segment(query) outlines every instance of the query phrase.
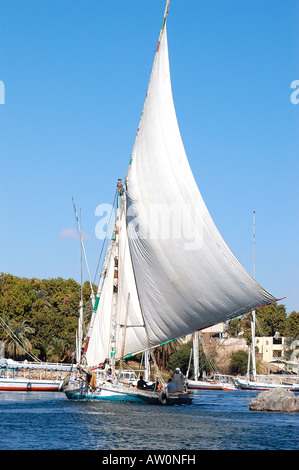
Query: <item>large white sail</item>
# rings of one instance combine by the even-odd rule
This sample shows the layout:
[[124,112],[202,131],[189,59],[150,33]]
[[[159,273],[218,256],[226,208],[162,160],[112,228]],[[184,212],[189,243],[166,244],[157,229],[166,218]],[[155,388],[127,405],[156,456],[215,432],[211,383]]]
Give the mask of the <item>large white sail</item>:
[[[111,360],[112,344],[115,349],[113,353],[115,359],[148,349],[148,344],[135,281],[128,241],[126,226],[126,202],[125,193],[119,199],[118,217],[115,225],[116,239],[111,240],[108,250],[108,259],[104,268],[105,272],[103,286],[99,294],[99,300],[93,323],[90,332],[89,342],[86,354],[86,358],[88,366],[95,366],[101,364],[107,359]],[[117,283],[117,295],[113,288]],[[113,329],[116,337],[111,337]]]
[[127,216],[129,243],[140,303],[150,346],[155,346],[165,341],[178,337],[249,311],[256,307],[272,302],[276,299],[256,282],[238,261],[224,241],[214,223],[205,205],[195,181],[186,156],[177,121],[172,95],[170,77],[166,26],[163,22],[162,32],[159,42],[146,98],[126,182],[127,190]]
[[[169,66],[166,23],[169,2],[168,0],[147,94],[126,180],[125,192],[120,198],[116,226],[117,240],[110,242],[109,249],[111,254],[109,262],[105,267],[105,280],[101,291],[95,319],[92,325],[86,357],[88,365],[94,366],[111,357],[111,343],[116,339],[113,355],[114,359],[141,351],[249,311],[257,307],[275,301],[274,297],[255,281],[235,257],[219,233],[204,203],[190,168],[179,131],[172,95]],[[117,261],[117,296],[115,292],[115,257]]]
[[126,198],[124,193],[122,200],[122,205],[119,211],[118,245],[119,249],[118,253],[119,257],[118,268],[118,291],[117,314],[117,326],[118,324],[116,351],[116,358],[122,357],[122,348],[124,348],[123,355],[127,355],[148,349],[148,343],[137,291],[130,252],[127,233],[126,220]]
[[106,358],[109,358],[110,354],[111,338],[110,340],[111,328],[111,321],[113,309],[113,292],[114,270],[114,255],[113,244],[111,241],[108,248],[107,267],[105,265],[105,276],[104,281],[92,327],[90,332],[90,336],[86,353],[86,361],[89,366],[95,366],[103,363]]

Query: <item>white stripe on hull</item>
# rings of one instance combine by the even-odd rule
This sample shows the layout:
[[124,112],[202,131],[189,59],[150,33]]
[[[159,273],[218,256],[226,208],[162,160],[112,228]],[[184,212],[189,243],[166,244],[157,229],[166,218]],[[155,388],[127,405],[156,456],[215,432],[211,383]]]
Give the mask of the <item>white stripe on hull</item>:
[[60,381],[42,380],[17,379],[12,379],[0,378],[0,391],[58,391],[60,387]]

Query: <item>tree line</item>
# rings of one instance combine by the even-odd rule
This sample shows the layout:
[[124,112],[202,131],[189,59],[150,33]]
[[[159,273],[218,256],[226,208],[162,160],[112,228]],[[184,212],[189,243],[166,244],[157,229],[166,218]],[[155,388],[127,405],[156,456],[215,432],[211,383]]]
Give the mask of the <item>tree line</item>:
[[[78,316],[81,287],[74,279],[65,280],[60,277],[40,280],[35,278],[30,279],[22,278],[9,274],[1,273],[0,278],[0,340],[5,346],[6,356],[19,360],[28,359],[28,352],[42,361],[55,362],[70,362],[74,354],[76,341],[76,332],[78,328]],[[84,314],[88,323],[92,308],[90,298],[90,285],[86,282],[83,287]],[[21,345],[25,346],[25,351]]]
[[[5,356],[19,360],[28,359],[28,352],[42,361],[55,362],[70,362],[74,356],[76,339],[76,332],[78,328],[78,317],[81,285],[72,279],[53,278],[40,280],[35,278],[30,279],[18,277],[10,274],[0,273],[0,340],[5,346]],[[273,336],[277,331],[282,336],[299,339],[299,313],[294,311],[288,316],[285,306],[275,303],[256,310],[256,336]],[[179,341],[174,341],[156,349],[157,360],[162,369],[172,368],[179,363],[182,368],[187,368],[191,344],[183,344]],[[251,339],[250,320],[250,314],[230,320],[227,331],[230,336],[236,337],[242,332],[249,345]],[[90,299],[90,287],[87,281],[83,286],[84,319],[87,326],[92,312],[92,307]]]
[[[265,306],[256,310],[256,330],[255,335],[260,337],[263,336],[272,337],[277,333],[283,337],[289,337],[293,339],[299,339],[299,312],[292,311],[290,315],[287,315],[286,308],[283,304],[278,305],[276,301],[274,303]],[[228,334],[231,336],[236,337],[242,332],[248,343],[249,344],[251,340],[251,334],[250,313],[233,319],[229,322],[228,329]]]

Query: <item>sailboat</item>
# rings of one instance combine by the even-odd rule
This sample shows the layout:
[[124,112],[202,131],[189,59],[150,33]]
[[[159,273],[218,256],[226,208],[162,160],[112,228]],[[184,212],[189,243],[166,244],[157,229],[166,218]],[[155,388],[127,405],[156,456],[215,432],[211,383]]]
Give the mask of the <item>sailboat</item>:
[[[187,376],[187,388],[190,390],[222,390],[233,391],[238,390],[235,377],[223,374],[215,373],[213,379],[199,380],[200,373],[199,366],[199,346],[200,332],[196,331],[193,335],[193,346],[192,350],[194,370],[193,377],[189,379]],[[191,353],[190,358],[191,360]]]
[[15,361],[11,359],[0,358],[0,391],[11,392],[19,391],[24,392],[55,392],[60,391],[64,379],[72,368],[70,364],[49,363],[22,361]]
[[[256,368],[255,345],[256,317],[256,310],[252,309],[250,317],[251,327],[251,346],[249,349],[247,371],[245,378],[238,378],[237,383],[239,388],[245,390],[259,390],[263,391],[277,388],[281,388],[297,392],[299,392],[299,385],[298,376],[286,375],[282,377],[278,377],[274,375],[258,375]],[[255,211],[253,211],[253,276],[255,276]],[[252,362],[252,381],[250,375],[250,359]]]
[[142,390],[125,385],[121,379],[121,364],[116,378],[116,362],[148,350],[155,365],[154,349],[162,344],[186,335],[275,301],[275,297],[258,284],[234,256],[217,229],[205,205],[190,168],[181,137],[174,105],[171,86],[166,24],[170,0],[167,0],[145,101],[125,181],[117,180],[117,207],[114,231],[108,246],[95,302],[95,306],[84,348],[83,361],[77,371],[89,380],[79,382],[73,381],[63,387],[68,399],[130,401],[159,404],[192,403],[193,392],[186,390],[169,393],[160,372],[156,369],[160,390]]
[[18,361],[11,358],[0,357],[0,391],[11,392],[19,391],[24,392],[39,392],[60,391],[64,378],[68,375],[72,365],[68,364],[43,362],[29,350],[25,344],[16,336],[0,315],[0,325],[8,336],[6,337],[10,337],[31,361],[26,360]]
[[[259,390],[263,391],[267,390],[276,389],[276,388],[290,390],[294,392],[299,392],[299,384],[298,375],[282,375],[278,376],[274,374],[268,375],[261,375],[257,374],[256,366],[255,353],[255,324],[256,320],[255,315],[256,313],[255,310],[251,313],[251,334],[252,338],[248,356],[247,372],[245,378],[238,378],[237,383],[240,389],[247,390]],[[252,362],[252,381],[250,374],[250,359]]]

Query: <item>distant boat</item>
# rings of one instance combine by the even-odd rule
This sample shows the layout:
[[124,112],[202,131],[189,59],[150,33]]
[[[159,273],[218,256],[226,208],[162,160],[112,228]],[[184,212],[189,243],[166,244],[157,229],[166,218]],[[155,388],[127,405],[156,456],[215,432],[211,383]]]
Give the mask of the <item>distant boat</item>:
[[[124,184],[118,179],[116,191],[117,208],[114,232],[107,249],[91,322],[83,350],[79,371],[82,375],[64,385],[63,389],[69,399],[90,400],[111,400],[163,404],[183,403],[190,404],[192,400],[192,391],[181,391],[170,395],[158,367],[155,372],[161,389],[155,392],[139,390],[121,383],[116,376],[116,362],[148,350],[155,365],[154,349],[170,341],[249,311],[258,306],[277,300],[251,277],[229,249],[216,227],[204,203],[190,168],[181,138],[174,106],[171,87],[166,26],[169,4],[167,0],[149,84],[132,154]],[[97,376],[95,367],[100,367],[104,373]],[[112,369],[112,379],[107,377],[108,367]]]
[[[255,315],[255,311],[252,311],[251,316],[251,348],[249,348],[248,360],[246,378],[238,378],[237,383],[240,388],[244,390],[269,390],[279,388],[290,390],[294,392],[299,392],[299,376],[283,374],[284,375],[272,374],[262,375],[258,375],[256,371],[255,348],[255,326],[256,320]],[[250,358],[252,362],[252,381],[250,375]]]
[[274,375],[264,375],[256,376],[256,380],[238,379],[237,382],[240,389],[245,390],[259,390],[264,391],[279,388],[289,390],[295,392],[299,392],[299,381],[297,377],[291,376],[280,377],[279,379]]
[[211,380],[199,381],[201,380],[193,380],[189,379],[188,382],[188,389],[193,390],[223,390],[223,388],[221,384],[215,381]]
[[0,391],[36,391],[40,392],[59,391],[61,387],[64,377],[71,369],[71,365],[48,363],[37,363],[24,361],[20,362],[2,358],[0,361]]
[[[193,347],[190,356],[190,360],[193,354],[193,364],[194,374],[192,379],[187,378],[187,388],[190,390],[238,390],[235,377],[223,374],[215,373],[213,379],[199,380],[199,340],[200,338],[198,330],[193,335]],[[189,366],[188,370],[187,377],[189,374]]]

